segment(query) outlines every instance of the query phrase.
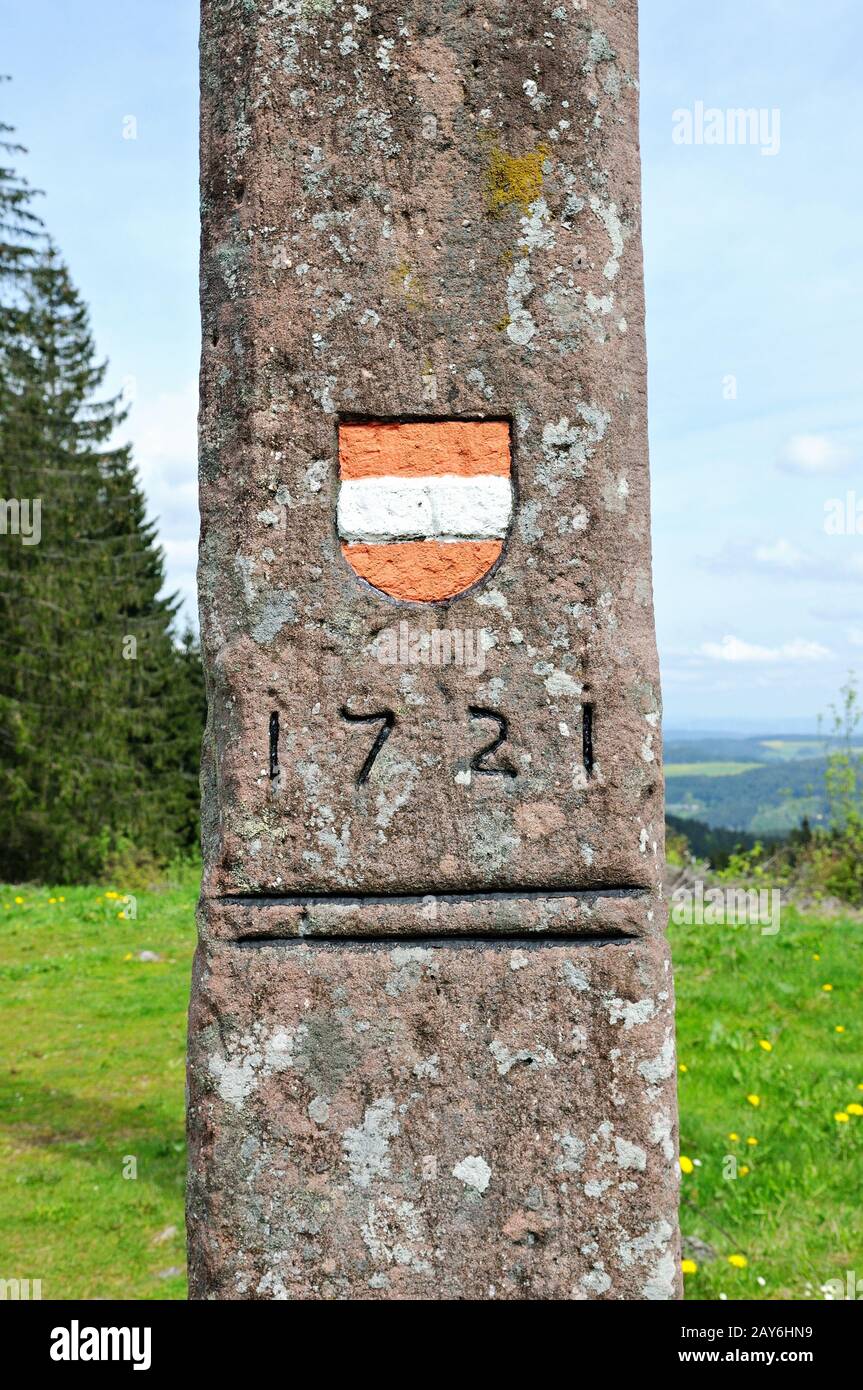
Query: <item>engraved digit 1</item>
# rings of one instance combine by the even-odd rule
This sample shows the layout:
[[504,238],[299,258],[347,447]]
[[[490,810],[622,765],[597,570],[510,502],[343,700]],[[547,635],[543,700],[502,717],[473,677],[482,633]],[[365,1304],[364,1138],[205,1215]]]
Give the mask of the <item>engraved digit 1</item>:
[[469,717],[474,720],[481,719],[490,720],[496,723],[498,727],[497,737],[474,754],[470,764],[471,770],[479,774],[513,777],[517,775],[516,770],[505,764],[499,767],[487,767],[483,765],[484,760],[496,752],[508,738],[508,722],[502,714],[483,707],[468,706]]
[[584,769],[588,777],[592,775],[594,764],[593,736],[594,728],[594,704],[587,703],[582,706],[582,744]]
[[276,779],[279,774],[279,714],[277,710],[270,713],[269,724],[269,776],[271,781]]
[[354,714],[345,707],[340,710],[341,717],[352,723],[371,723],[382,721],[381,727],[369,752],[355,780],[358,787],[367,781],[372,768],[396,721],[394,711],[386,710],[367,715]]

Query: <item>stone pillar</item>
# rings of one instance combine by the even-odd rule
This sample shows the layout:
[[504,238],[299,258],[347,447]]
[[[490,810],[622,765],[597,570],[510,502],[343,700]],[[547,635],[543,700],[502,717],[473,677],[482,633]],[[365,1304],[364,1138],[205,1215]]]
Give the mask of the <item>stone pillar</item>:
[[673,993],[661,890],[663,839],[659,688],[652,610],[637,105],[636,0],[368,0],[204,0],[202,46],[201,620],[210,700],[204,759],[204,876],[190,1020],[190,1277],[193,1298],[664,1299],[679,1297]]

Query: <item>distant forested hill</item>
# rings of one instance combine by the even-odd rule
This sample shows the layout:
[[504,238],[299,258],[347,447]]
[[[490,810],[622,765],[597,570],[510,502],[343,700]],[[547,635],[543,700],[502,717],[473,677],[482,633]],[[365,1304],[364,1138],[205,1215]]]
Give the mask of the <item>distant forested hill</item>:
[[[711,776],[688,771],[677,773],[670,759],[666,787],[666,809],[671,815],[696,819],[712,827],[726,827],[758,834],[783,834],[797,827],[805,815],[813,825],[825,822],[827,811],[824,790],[826,758],[794,758],[769,763],[729,775],[716,775],[714,763]],[[749,751],[736,750],[740,761],[755,761]],[[689,768],[694,760],[688,755],[685,766]],[[731,751],[726,744],[725,757]]]

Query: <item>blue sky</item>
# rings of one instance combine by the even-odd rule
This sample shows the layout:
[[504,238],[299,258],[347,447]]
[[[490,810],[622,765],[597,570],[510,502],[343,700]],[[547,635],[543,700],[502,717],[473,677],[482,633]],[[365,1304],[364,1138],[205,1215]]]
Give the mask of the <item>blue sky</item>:
[[[853,0],[724,0],[710,7],[687,0],[641,0],[642,132],[656,603],[667,725],[813,727],[851,668],[863,668],[863,535],[825,533],[825,502],[855,493],[863,511],[863,180],[863,84],[859,78],[863,7]],[[90,307],[99,350],[110,358],[110,384],[135,395],[127,429],[166,551],[170,581],[194,607],[197,317],[197,5],[195,0],[78,0],[7,0],[4,9],[4,112],[29,150],[23,172],[46,193],[40,209]],[[764,109],[766,155],[759,144],[678,143],[698,102],[706,109]]]

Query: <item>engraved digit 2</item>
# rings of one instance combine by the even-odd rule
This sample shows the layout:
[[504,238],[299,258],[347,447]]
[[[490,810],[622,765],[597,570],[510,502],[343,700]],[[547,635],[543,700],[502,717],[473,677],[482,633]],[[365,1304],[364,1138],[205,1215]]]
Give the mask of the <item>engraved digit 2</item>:
[[498,727],[497,736],[474,755],[470,764],[472,771],[483,774],[513,777],[517,775],[513,768],[505,764],[498,767],[484,767],[484,760],[496,752],[508,737],[508,722],[502,714],[483,707],[469,706],[468,711],[471,719],[482,719],[494,721]]
[[396,721],[394,711],[386,710],[367,715],[355,714],[344,707],[340,711],[341,717],[352,723],[374,723],[382,720],[381,727],[369,752],[355,780],[358,787],[367,781],[372,768]]

